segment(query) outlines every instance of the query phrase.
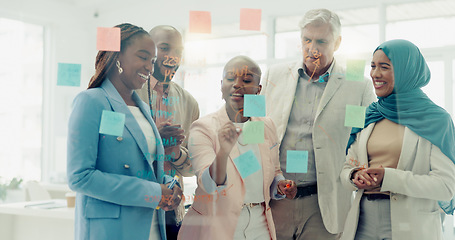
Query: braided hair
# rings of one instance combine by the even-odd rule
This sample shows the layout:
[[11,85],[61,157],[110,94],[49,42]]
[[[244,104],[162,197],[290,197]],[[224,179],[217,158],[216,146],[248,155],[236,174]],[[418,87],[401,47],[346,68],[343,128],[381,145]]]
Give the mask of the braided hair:
[[89,83],[88,89],[93,88],[99,87],[107,76],[114,66],[118,58],[120,53],[124,51],[127,47],[131,45],[134,39],[140,36],[145,35],[149,35],[147,31],[140,27],[127,23],[123,23],[115,26],[116,27],[120,28],[121,34],[121,47],[120,52],[115,52],[111,51],[99,51],[96,57],[95,66],[95,73],[92,77]]

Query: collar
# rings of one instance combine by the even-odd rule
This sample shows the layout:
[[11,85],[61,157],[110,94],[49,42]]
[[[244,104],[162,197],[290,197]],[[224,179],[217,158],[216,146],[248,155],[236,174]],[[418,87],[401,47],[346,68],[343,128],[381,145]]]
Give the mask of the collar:
[[168,83],[168,87],[164,90],[164,84],[159,81],[151,75],[150,78],[150,86],[152,90],[154,90],[160,94],[160,95],[164,96],[168,97],[167,96],[169,93],[169,85],[171,85],[171,82]]
[[[308,82],[314,82],[312,83],[319,82],[328,82],[329,79],[333,68],[335,64],[335,57],[326,72],[317,79],[312,79]],[[302,66],[302,67],[298,69],[298,73],[300,78],[302,78],[306,80],[310,80],[310,76],[306,73],[306,67],[303,63]]]

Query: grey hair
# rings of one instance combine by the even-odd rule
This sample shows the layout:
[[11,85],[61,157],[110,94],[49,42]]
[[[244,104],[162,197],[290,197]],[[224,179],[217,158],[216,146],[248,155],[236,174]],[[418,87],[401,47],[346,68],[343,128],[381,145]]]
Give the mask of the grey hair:
[[336,39],[341,35],[341,25],[340,20],[337,14],[327,9],[314,9],[305,13],[304,17],[302,19],[299,24],[300,29],[302,34],[303,29],[309,24],[322,24],[329,23],[331,27],[333,37]]

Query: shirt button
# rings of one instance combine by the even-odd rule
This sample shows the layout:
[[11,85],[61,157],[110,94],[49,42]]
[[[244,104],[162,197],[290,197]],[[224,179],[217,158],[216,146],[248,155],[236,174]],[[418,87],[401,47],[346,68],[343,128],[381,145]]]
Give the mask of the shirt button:
[[129,169],[131,167],[127,164],[125,164],[124,167],[125,169]]
[[117,141],[122,141],[124,139],[120,136],[118,136],[117,139]]

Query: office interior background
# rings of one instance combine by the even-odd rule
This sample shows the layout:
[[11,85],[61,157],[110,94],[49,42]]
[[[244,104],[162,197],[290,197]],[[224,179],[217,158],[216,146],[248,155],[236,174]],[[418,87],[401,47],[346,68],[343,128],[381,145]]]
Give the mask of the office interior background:
[[[0,128],[3,135],[0,139],[0,183],[8,182],[15,177],[27,181],[36,180],[50,190],[66,189],[66,157],[67,125],[73,98],[87,87],[94,70],[97,27],[111,27],[120,23],[127,22],[143,27],[147,31],[158,24],[174,25],[184,36],[185,46],[183,63],[174,79],[193,95],[198,102],[202,116],[215,111],[223,105],[220,88],[223,65],[232,57],[240,54],[249,56],[258,62],[264,72],[272,64],[302,58],[298,23],[306,11],[315,8],[326,8],[338,13],[342,24],[342,43],[335,56],[342,61],[349,59],[366,59],[365,76],[369,78],[369,63],[374,49],[383,41],[399,38],[410,40],[420,48],[431,69],[431,83],[423,89],[433,101],[444,108],[454,117],[455,69],[455,0],[320,0],[316,1],[300,0],[277,1],[263,0],[236,0],[226,1],[190,0],[161,1],[153,0],[0,0],[0,81],[2,85],[0,89]],[[81,64],[81,86],[57,86],[58,63],[68,63]],[[189,33],[189,10],[210,11],[212,20],[212,32],[208,34]],[[261,31],[239,30],[240,8],[262,9]],[[455,240],[452,215],[445,219],[445,234]],[[196,182],[186,179],[190,190]]]

